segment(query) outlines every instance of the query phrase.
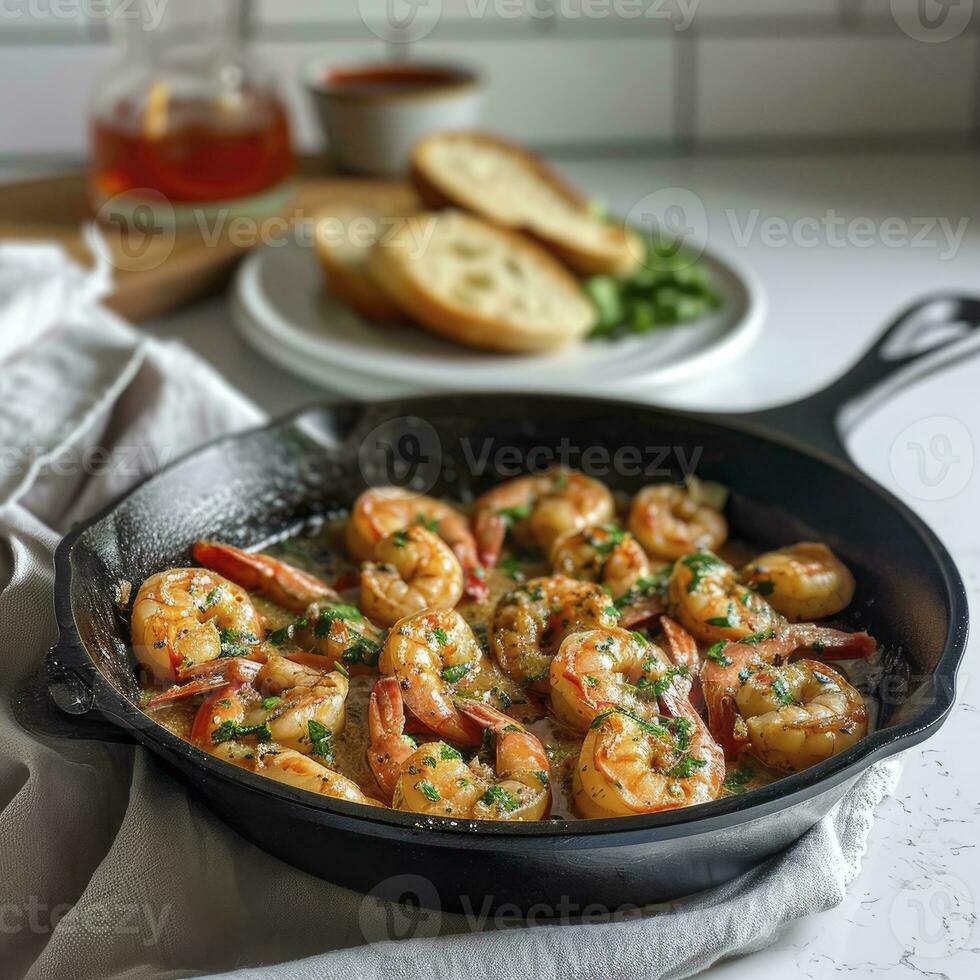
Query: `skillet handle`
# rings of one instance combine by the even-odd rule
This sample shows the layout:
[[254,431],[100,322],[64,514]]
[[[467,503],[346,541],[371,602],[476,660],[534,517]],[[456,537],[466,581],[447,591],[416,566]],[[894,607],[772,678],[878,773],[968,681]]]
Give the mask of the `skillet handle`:
[[41,668],[24,678],[15,693],[13,701],[14,713],[19,724],[31,734],[52,738],[127,743],[133,743],[134,739],[123,729],[109,722],[96,708],[94,694],[90,685],[76,672],[62,663],[59,643],[50,650]]
[[980,298],[938,294],[921,300],[905,310],[891,323],[858,361],[840,378],[825,388],[800,400],[765,410],[731,415],[727,418],[791,435],[842,460],[851,462],[845,441],[858,422],[898,391],[971,353],[980,352]]

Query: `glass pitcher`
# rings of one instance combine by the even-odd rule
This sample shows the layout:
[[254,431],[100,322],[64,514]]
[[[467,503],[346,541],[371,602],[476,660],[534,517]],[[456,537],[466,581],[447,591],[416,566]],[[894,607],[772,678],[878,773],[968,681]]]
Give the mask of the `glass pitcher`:
[[263,214],[282,208],[293,162],[288,117],[270,76],[243,50],[248,0],[142,0],[114,4],[109,28],[123,49],[123,57],[105,75],[95,97],[91,120],[91,188],[96,210],[108,201],[164,207],[179,216],[220,207],[232,207],[236,213]]

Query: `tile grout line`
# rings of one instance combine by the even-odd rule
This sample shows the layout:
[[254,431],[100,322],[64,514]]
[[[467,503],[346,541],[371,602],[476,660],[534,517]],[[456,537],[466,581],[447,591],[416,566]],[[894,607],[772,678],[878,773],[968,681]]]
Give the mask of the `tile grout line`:
[[691,148],[696,144],[698,132],[697,116],[698,108],[699,74],[699,56],[700,50],[697,30],[693,26],[685,33],[691,35],[685,39],[675,38],[672,49],[674,58],[673,73],[673,141],[679,149]]

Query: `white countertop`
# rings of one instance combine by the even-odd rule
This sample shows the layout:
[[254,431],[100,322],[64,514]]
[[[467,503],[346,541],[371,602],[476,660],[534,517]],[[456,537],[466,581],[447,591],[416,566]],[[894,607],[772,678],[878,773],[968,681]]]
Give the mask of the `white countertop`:
[[[561,165],[568,175],[623,214],[645,195],[669,186],[694,192],[705,205],[711,248],[753,268],[768,294],[769,316],[756,347],[708,378],[655,393],[659,403],[681,407],[741,409],[779,404],[820,388],[841,373],[901,307],[929,292],[946,291],[980,294],[980,217],[977,213],[980,153],[900,155],[576,161]],[[958,703],[944,729],[923,746],[908,751],[898,793],[881,807],[862,871],[839,907],[790,927],[769,950],[713,968],[713,978],[860,977],[967,977],[980,970],[980,932],[974,922],[980,897],[980,754],[976,750],[980,697],[975,676],[980,644],[975,637],[960,675]],[[907,501],[944,538],[967,577],[974,606],[980,591],[980,477],[968,471],[980,434],[980,357],[960,364],[896,396],[855,432],[851,447],[860,466]],[[324,395],[259,358],[235,334],[224,299],[216,299],[148,325],[157,336],[179,338],[211,360],[223,374],[272,413],[280,413]],[[927,446],[932,435],[948,435],[955,460],[939,488],[914,480],[914,470],[891,467],[913,439]]]

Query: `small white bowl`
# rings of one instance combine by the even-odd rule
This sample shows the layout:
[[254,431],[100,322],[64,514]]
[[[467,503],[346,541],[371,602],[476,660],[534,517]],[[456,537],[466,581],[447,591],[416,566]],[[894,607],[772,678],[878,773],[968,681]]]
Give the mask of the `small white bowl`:
[[328,151],[339,166],[346,170],[374,176],[391,177],[403,176],[407,172],[411,149],[424,136],[436,131],[475,128],[480,120],[484,91],[479,75],[469,70],[455,66],[406,62],[374,63],[346,66],[332,66],[320,61],[306,67],[304,81],[313,98],[328,140]]

